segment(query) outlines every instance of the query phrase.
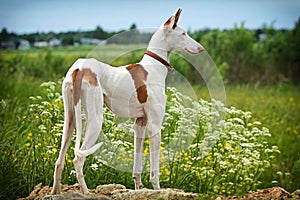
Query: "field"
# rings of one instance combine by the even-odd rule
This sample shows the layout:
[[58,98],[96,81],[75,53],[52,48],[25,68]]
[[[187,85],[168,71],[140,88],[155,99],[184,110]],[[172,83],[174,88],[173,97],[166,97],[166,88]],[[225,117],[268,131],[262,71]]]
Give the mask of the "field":
[[[225,127],[219,127],[222,133],[219,140],[211,152],[200,156],[196,149],[209,131],[208,121],[212,120],[214,105],[211,101],[205,85],[193,85],[196,95],[205,100],[199,100],[194,109],[186,109],[183,102],[191,101],[174,90],[168,90],[169,100],[163,133],[163,141],[166,145],[169,140],[177,137],[180,131],[194,127],[198,131],[192,147],[187,150],[177,150],[177,159],[166,159],[161,170],[162,187],[175,187],[209,195],[217,195],[242,194],[249,190],[279,185],[292,192],[300,187],[300,147],[299,143],[300,135],[300,87],[284,82],[280,82],[273,85],[225,85],[227,101],[226,108],[221,105],[226,111]],[[0,129],[1,177],[1,199],[14,199],[18,197],[27,196],[34,186],[40,182],[51,185],[54,166],[60,146],[60,138],[63,116],[62,102],[60,96],[60,82],[68,67],[79,57],[86,57],[94,47],[88,46],[56,49],[39,49],[27,51],[0,51],[0,58],[0,109],[1,125]],[[120,183],[129,188],[133,187],[130,171],[121,171],[110,167],[106,160],[91,156],[87,161],[85,169],[87,183],[90,188],[106,183]],[[124,155],[132,150],[132,144],[125,132],[130,130],[130,122],[122,121],[123,128],[117,125],[118,119],[107,110],[106,115],[107,121],[104,125],[104,133],[118,133],[118,136],[112,135],[107,135],[114,144],[118,144],[119,149],[106,151]],[[107,62],[112,61],[121,52],[132,49],[141,49],[145,45],[125,46],[109,45],[98,47],[100,51]],[[76,182],[72,161],[73,154],[70,148],[67,158],[62,182],[72,184]],[[143,51],[133,51],[114,61],[115,65],[138,61]],[[162,148],[163,156],[171,153],[163,144]],[[143,180],[148,188],[148,173],[144,173]],[[193,120],[181,120],[193,116]],[[144,153],[150,153],[146,145]],[[239,137],[234,137],[231,133],[237,133]]]

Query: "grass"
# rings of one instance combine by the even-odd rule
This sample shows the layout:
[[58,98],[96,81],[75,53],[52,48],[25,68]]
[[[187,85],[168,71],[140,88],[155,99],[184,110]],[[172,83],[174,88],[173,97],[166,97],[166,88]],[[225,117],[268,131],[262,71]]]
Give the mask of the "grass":
[[[2,192],[0,194],[1,199],[8,199],[26,196],[35,184],[41,181],[45,184],[51,184],[54,165],[60,143],[60,137],[58,133],[61,127],[61,118],[43,118],[43,115],[30,111],[30,105],[36,104],[36,110],[40,105],[39,100],[29,100],[29,96],[40,96],[50,103],[51,107],[40,107],[39,109],[48,110],[50,114],[61,116],[61,102],[53,100],[56,94],[52,97],[46,96],[49,92],[42,91],[39,85],[46,80],[57,80],[62,77],[66,70],[77,57],[85,57],[95,47],[82,47],[78,48],[59,49],[50,51],[41,49],[26,51],[0,51],[0,59],[0,82],[1,86],[0,95],[0,116],[1,120],[0,135],[0,146],[1,158],[0,163],[4,170],[0,171]],[[277,145],[281,153],[276,155],[270,168],[259,176],[260,183],[257,188],[279,185],[291,192],[300,188],[298,177],[300,177],[300,147],[298,143],[300,131],[300,98],[299,87],[279,82],[277,85],[267,86],[239,85],[235,86],[229,85],[225,86],[227,98],[227,108],[232,106],[244,111],[250,111],[252,115],[252,121],[260,121],[264,127],[268,128],[272,136],[267,138],[268,146]],[[122,183],[129,187],[133,187],[130,173],[122,173],[117,170],[108,169],[101,160],[87,160],[85,175],[97,178],[97,183],[87,179],[88,185],[107,183],[114,181]],[[183,174],[179,176],[180,169],[198,169],[193,172],[202,172],[197,166],[204,165],[210,167],[209,163],[199,163],[195,166],[188,163],[188,159],[193,157],[193,151],[183,155],[181,165],[173,165],[162,169],[168,176],[162,176],[162,185],[184,187],[197,191],[194,186],[188,187],[189,177]],[[126,52],[126,46],[111,46],[99,47],[104,54],[99,56],[111,59],[117,56],[116,52]],[[66,182],[75,183],[76,179],[73,173],[72,160],[73,155],[71,150],[68,155],[64,178]],[[199,89],[195,86],[197,95],[205,99],[210,100],[206,89]],[[225,190],[225,183],[217,191],[231,193],[235,191],[231,189]],[[108,132],[116,129],[117,125],[104,129]],[[88,168],[97,161],[98,166],[91,170]],[[61,69],[51,68],[56,65],[64,65]],[[224,140],[224,148],[232,147]],[[142,48],[144,45],[137,45],[129,48]],[[39,65],[39,74],[33,73]],[[124,134],[124,130],[119,128],[120,135]],[[125,62],[121,57],[117,62]],[[34,71],[31,73],[26,73],[27,69]],[[113,117],[108,115],[109,120],[113,121]],[[203,191],[211,189],[202,187]],[[136,54],[128,54],[133,58]],[[212,163],[211,159],[208,155],[207,159]],[[185,171],[190,175],[193,171]],[[144,181],[148,181],[147,174]],[[204,186],[203,179],[199,179]],[[38,165],[34,163],[44,163]],[[228,183],[233,183],[227,179]],[[46,152],[50,154],[41,154]]]
[[[291,192],[300,188],[300,184],[299,180],[300,174],[300,147],[299,143],[300,135],[300,92],[300,87],[284,83],[277,83],[279,84],[266,86],[244,85],[229,85],[225,86],[226,94],[227,107],[233,106],[241,110],[250,111],[255,120],[260,121],[263,125],[269,129],[272,136],[268,140],[269,145],[277,145],[281,153],[275,158],[275,163],[268,173],[263,174],[263,183],[264,187],[270,187],[276,185],[282,186],[287,190]],[[210,98],[206,90],[196,87],[196,92],[199,96],[208,100]],[[275,178],[278,181],[274,181]]]
[[299,180],[300,174],[300,147],[299,143],[300,135],[300,99],[299,86],[294,86],[283,84],[277,84],[279,85],[257,87],[245,85],[243,86],[226,87],[227,99],[228,105],[233,105],[238,108],[243,110],[247,110],[252,113],[254,118],[261,122],[269,129],[272,134],[272,137],[268,139],[269,145],[277,145],[281,153],[276,159],[276,163],[273,167],[273,171],[268,174],[265,174],[265,178],[269,180],[277,176],[278,180],[277,184],[284,187],[289,191],[293,191],[300,188],[300,184]]

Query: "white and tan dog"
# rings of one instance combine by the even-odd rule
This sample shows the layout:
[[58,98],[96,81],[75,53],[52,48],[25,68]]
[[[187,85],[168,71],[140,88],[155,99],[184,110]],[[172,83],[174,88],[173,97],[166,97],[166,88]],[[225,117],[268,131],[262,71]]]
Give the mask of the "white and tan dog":
[[[165,80],[168,72],[173,70],[169,63],[169,58],[171,51],[176,50],[193,54],[201,53],[204,49],[201,45],[188,36],[187,32],[177,24],[181,12],[180,8],[173,17],[172,15],[154,34],[151,39],[148,47],[142,59],[139,63],[118,67],[113,67],[109,65],[98,61],[94,59],[78,59],[69,70],[63,82],[62,90],[64,105],[65,116],[62,140],[60,153],[55,165],[54,180],[52,194],[56,194],[61,192],[60,182],[66,153],[70,142],[73,131],[76,125],[76,132],[75,157],[73,161],[77,176],[78,181],[83,193],[88,193],[88,189],[83,176],[83,167],[86,157],[96,151],[101,145],[101,143],[94,145],[100,133],[103,120],[103,103],[105,103],[113,112],[119,116],[129,118],[137,118],[134,127],[135,132],[134,141],[134,157],[133,178],[135,182],[135,189],[139,189],[143,187],[141,180],[142,166],[143,146],[146,128],[147,129],[150,143],[150,181],[155,189],[160,189],[159,178],[159,166],[161,135],[161,128],[165,112],[166,101],[165,90]],[[81,146],[82,127],[81,108],[82,103],[86,114],[87,122],[85,136]]]

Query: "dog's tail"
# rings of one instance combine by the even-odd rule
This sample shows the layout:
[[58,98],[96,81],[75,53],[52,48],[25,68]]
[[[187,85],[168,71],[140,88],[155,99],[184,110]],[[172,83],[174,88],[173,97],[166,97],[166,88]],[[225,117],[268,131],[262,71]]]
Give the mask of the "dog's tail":
[[72,73],[73,87],[73,101],[75,118],[76,130],[76,134],[75,151],[80,149],[81,138],[82,134],[82,128],[81,109],[81,89],[82,85],[83,73],[80,73],[79,69],[77,69]]
[[75,155],[86,157],[87,156],[94,153],[102,144],[103,143],[99,143],[86,150],[81,150],[80,148],[82,133],[82,126],[81,107],[81,103],[82,87],[82,83],[84,76],[84,72],[79,70],[80,69],[76,69],[72,74],[73,86],[73,101],[75,118],[76,128],[76,134],[75,151]]

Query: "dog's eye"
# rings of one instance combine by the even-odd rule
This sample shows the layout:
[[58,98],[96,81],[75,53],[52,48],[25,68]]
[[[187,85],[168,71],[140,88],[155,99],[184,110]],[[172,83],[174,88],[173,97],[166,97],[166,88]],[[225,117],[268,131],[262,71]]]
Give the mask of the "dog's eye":
[[186,32],[184,32],[181,34],[185,36],[186,34]]

